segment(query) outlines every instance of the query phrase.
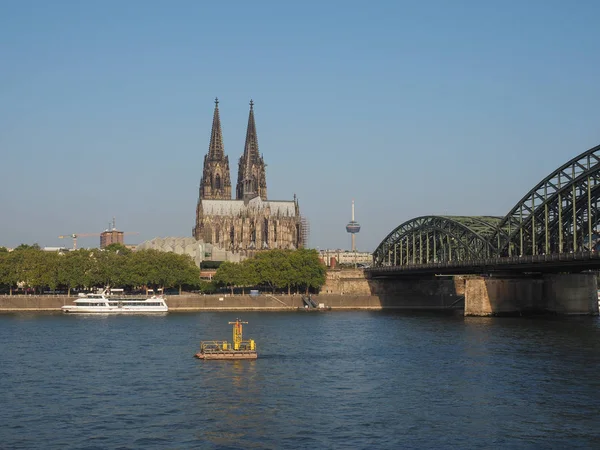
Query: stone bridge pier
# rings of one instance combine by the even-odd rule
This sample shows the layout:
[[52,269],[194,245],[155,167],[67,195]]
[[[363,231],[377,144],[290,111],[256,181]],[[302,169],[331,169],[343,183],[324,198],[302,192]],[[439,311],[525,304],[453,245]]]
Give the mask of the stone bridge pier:
[[513,315],[527,313],[551,313],[569,315],[598,315],[598,291],[596,274],[590,273],[580,273],[576,274],[551,274],[538,277],[469,277],[465,279],[465,316]]
[[464,280],[460,277],[428,277],[422,278],[384,279],[367,280],[371,295],[378,297],[383,308],[426,310],[439,310],[462,309],[464,302]]

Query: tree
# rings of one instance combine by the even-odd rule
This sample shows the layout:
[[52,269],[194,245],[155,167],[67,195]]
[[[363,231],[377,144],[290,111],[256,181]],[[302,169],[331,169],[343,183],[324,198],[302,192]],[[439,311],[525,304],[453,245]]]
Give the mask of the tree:
[[216,292],[216,288],[215,283],[211,281],[199,280],[199,282],[198,286],[199,290],[205,294],[213,294]]
[[132,252],[117,244],[109,248],[88,250],[82,249],[64,254],[38,250],[35,246],[21,245],[12,252],[0,252],[0,283],[9,287],[11,295],[13,287],[21,283],[38,291],[48,287],[53,290],[60,286],[67,287],[69,296],[73,288],[114,287],[130,287],[139,286],[168,288],[178,286],[180,291],[183,285],[199,286],[199,269],[189,255],[182,255],[154,250],[144,250],[137,252]]
[[0,250],[0,285],[8,287],[12,292],[12,288],[9,284],[9,275],[10,267],[9,254],[8,252],[4,252]]
[[112,286],[114,287],[123,285],[126,280],[125,274],[126,260],[126,256],[112,252],[108,252],[98,249],[94,249],[89,252],[93,262],[91,268],[87,273],[89,281],[89,286],[103,287]]
[[277,287],[283,284],[282,270],[279,266],[284,263],[285,260],[280,250],[274,250],[260,253],[255,257],[253,266],[256,272],[258,284],[267,286],[274,292],[275,287]]
[[257,272],[254,266],[254,259],[246,259],[240,263],[240,277],[238,281],[240,286],[242,287],[242,294],[245,294],[245,288],[251,286],[256,286],[259,282]]
[[133,252],[129,257],[129,263],[128,274],[130,282],[135,286],[147,286],[150,282],[151,259],[153,250],[142,250]]
[[174,272],[175,283],[174,286],[179,286],[179,292],[181,295],[182,287],[183,285],[194,286],[198,286],[200,278],[200,270],[189,255],[185,254],[180,255],[175,253],[172,261]]
[[306,293],[308,294],[310,288],[318,289],[324,285],[326,280],[326,271],[325,267],[321,262],[317,251],[312,249],[297,249],[292,255],[292,263],[293,271],[295,275],[296,285],[301,288],[304,288]]
[[31,246],[21,245],[12,252],[15,257],[16,267],[18,275],[17,283],[23,282],[24,286],[33,288],[33,292],[36,293],[37,289],[41,282],[41,278],[43,271],[41,254],[40,250],[35,249]]
[[119,243],[113,243],[103,248],[106,251],[113,252],[115,253],[128,255],[132,253],[132,250],[128,248],[124,245]]
[[294,277],[290,260],[291,251],[286,250],[276,249],[258,254],[255,259],[255,266],[260,284],[265,284],[269,286],[274,293],[276,288],[280,289],[288,287],[292,284]]
[[227,261],[224,261],[219,267],[213,277],[213,281],[218,285],[230,287],[231,291],[232,296],[234,286],[238,285],[243,282],[241,268],[240,264]]
[[59,261],[58,274],[59,272],[59,284],[67,287],[69,297],[72,289],[77,288],[92,287],[91,281],[93,268],[96,263],[93,253],[89,250],[83,249],[67,252]]
[[7,260],[5,261],[6,265],[5,273],[4,274],[6,282],[9,287],[10,295],[14,294],[13,293],[13,287],[17,286],[19,282],[23,280],[23,275],[25,260],[25,256],[23,251],[18,251],[16,250],[8,254]]

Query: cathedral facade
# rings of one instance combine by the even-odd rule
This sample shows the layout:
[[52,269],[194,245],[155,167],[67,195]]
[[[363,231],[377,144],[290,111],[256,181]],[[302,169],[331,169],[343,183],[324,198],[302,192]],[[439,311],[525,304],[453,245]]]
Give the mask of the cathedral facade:
[[251,100],[244,150],[238,164],[237,182],[235,190],[235,199],[232,198],[232,189],[228,156],[225,154],[217,99],[216,98],[208,153],[205,155],[197,205],[195,226],[192,232],[195,239],[214,245],[224,250],[249,256],[259,250],[276,249],[296,249],[304,246],[307,230],[300,214],[298,202],[295,195],[293,200],[269,200],[267,196],[266,167],[263,157],[259,152],[253,104]]

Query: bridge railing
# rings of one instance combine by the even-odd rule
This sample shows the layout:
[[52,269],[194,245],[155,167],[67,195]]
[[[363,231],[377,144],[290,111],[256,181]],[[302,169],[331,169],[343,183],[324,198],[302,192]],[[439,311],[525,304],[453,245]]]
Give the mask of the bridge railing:
[[593,251],[580,251],[576,252],[542,255],[515,256],[484,259],[453,261],[434,263],[425,263],[423,264],[413,263],[398,265],[379,266],[365,269],[365,273],[378,273],[435,269],[471,267],[496,267],[520,265],[520,264],[527,265],[539,263],[580,261],[593,260],[600,260],[600,253]]

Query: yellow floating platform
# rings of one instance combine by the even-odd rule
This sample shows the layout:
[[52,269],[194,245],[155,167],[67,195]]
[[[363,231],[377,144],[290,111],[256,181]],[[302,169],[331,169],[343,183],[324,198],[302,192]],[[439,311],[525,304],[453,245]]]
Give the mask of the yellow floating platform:
[[242,338],[242,324],[247,323],[236,319],[236,322],[229,322],[233,327],[233,345],[226,341],[202,341],[200,351],[194,355],[196,358],[206,360],[246,360],[257,359],[256,343],[252,339],[245,341]]
[[208,352],[202,352],[202,351],[195,354],[195,357],[199,359],[212,360],[244,360],[257,359],[257,351],[230,351]]

